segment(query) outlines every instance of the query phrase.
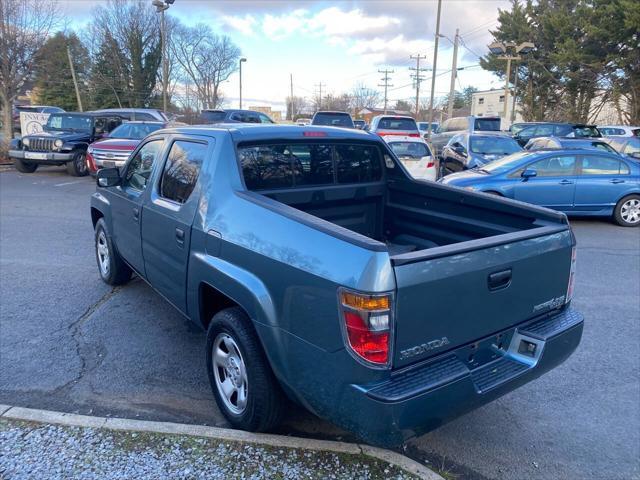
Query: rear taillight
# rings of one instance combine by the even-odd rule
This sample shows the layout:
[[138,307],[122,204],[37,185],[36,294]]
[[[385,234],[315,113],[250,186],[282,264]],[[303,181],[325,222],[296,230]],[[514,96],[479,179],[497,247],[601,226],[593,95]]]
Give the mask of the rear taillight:
[[427,164],[427,168],[431,168],[435,166],[435,163],[433,162],[428,162]]
[[575,280],[576,264],[577,250],[575,244],[572,248],[571,257],[571,262],[569,279],[568,284],[567,291],[565,299],[565,303],[569,303],[572,299],[574,291]]
[[408,135],[409,137],[420,138],[420,134],[418,133],[411,133]]
[[390,361],[390,350],[392,315],[392,294],[367,295],[342,289],[339,292],[339,299],[347,347],[355,354],[357,359],[363,360],[368,364],[376,366],[387,366]]

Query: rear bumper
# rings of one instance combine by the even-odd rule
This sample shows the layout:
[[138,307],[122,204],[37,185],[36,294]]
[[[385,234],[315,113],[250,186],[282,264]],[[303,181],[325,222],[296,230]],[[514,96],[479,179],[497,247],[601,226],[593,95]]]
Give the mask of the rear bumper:
[[[583,327],[583,315],[570,309],[500,332],[476,343],[474,349],[483,360],[470,360],[469,346],[465,346],[423,363],[394,373],[390,380],[372,385],[351,385],[341,402],[340,424],[354,432],[365,441],[378,445],[395,446],[410,438],[432,430],[452,419],[491,401],[542,375],[560,364],[570,356],[580,343]],[[535,345],[533,354],[523,352],[523,346]],[[496,338],[504,338],[506,343],[499,349]]]
[[24,160],[31,163],[39,163],[37,164],[68,162],[74,159],[74,153],[46,152],[32,152],[38,154],[39,158],[27,158],[25,154],[26,152],[22,150],[9,150],[9,157],[16,159]]

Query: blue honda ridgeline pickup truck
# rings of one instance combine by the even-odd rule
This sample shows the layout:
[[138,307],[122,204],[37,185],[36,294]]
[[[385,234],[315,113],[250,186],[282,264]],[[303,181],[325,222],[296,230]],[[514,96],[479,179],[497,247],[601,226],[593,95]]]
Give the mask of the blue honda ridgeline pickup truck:
[[411,178],[385,142],[371,133],[330,127],[235,125],[160,130],[147,137],[121,169],[101,169],[91,204],[97,261],[102,279],[110,285],[124,284],[135,271],[177,309],[207,331],[206,363],[215,401],[233,427],[260,432],[276,427],[290,399],[373,444],[392,446],[435,428],[534,379],[563,362],[579,345],[583,328],[583,316],[570,308],[575,267],[575,239],[564,215],[543,208]]

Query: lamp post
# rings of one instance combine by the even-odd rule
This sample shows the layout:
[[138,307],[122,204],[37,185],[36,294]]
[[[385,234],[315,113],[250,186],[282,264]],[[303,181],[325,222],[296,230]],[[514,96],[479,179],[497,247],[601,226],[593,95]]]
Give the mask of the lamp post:
[[240,58],[239,63],[239,108],[242,109],[242,63],[247,61],[247,59],[243,57],[244,58]]
[[162,87],[163,107],[163,111],[166,115],[167,109],[167,95],[168,73],[168,66],[166,50],[166,32],[165,11],[173,4],[175,0],[153,0],[152,3],[156,8],[156,12],[161,14],[161,39],[162,61]]
[[[506,122],[508,115],[509,85],[511,70],[511,62],[521,60],[520,54],[526,54],[532,51],[535,47],[534,43],[530,42],[525,42],[518,44],[514,42],[494,42],[488,46],[491,53],[497,56],[498,59],[506,60],[507,62],[505,85],[504,104],[504,108],[503,117]],[[515,104],[515,90],[514,92],[514,106]]]

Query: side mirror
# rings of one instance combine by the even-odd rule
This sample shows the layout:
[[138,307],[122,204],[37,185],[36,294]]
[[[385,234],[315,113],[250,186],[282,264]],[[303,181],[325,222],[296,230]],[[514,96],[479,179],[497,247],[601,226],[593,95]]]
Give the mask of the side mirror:
[[521,177],[525,180],[529,179],[530,178],[535,177],[537,176],[537,172],[535,169],[527,168],[522,172]]
[[121,181],[120,172],[118,168],[114,167],[115,168],[106,168],[100,169],[97,173],[97,185],[100,187],[112,187],[118,185]]

